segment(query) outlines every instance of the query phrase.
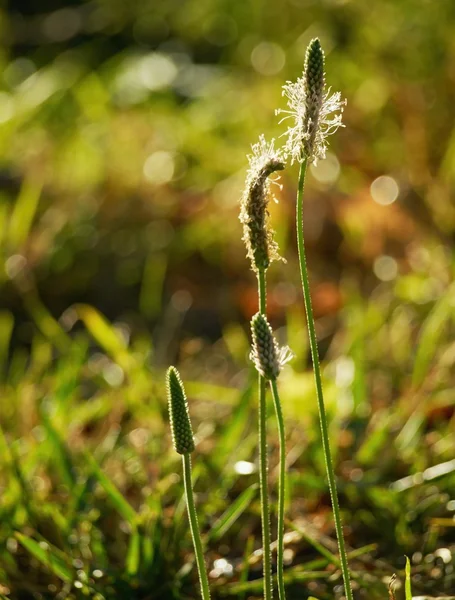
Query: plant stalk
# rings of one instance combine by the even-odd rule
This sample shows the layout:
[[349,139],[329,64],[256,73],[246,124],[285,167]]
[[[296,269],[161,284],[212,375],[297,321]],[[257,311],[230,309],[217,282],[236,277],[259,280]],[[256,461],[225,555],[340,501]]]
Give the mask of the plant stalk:
[[196,561],[199,575],[202,600],[210,600],[210,595],[208,578],[205,564],[203,551],[196,510],[195,506],[192,486],[191,467],[191,462],[190,453],[182,454],[185,493],[190,526],[195,552]]
[[279,437],[280,452],[279,475],[278,517],[277,552],[277,577],[279,596],[280,600],[285,600],[286,596],[285,591],[283,570],[284,572],[284,566],[283,562],[284,556],[284,521],[285,499],[286,454],[286,448],[285,429],[283,416],[276,379],[272,379],[270,382],[277,420]]
[[[270,523],[270,514],[268,492],[268,460],[267,435],[266,422],[267,418],[266,397],[266,380],[260,375],[258,376],[259,392],[258,425],[259,436],[259,460],[260,464],[259,473],[260,494],[261,504],[262,538],[263,548],[263,573],[264,585],[263,590],[264,596],[264,600],[272,600],[273,593],[271,567],[271,546]],[[266,286],[265,269],[260,269],[257,274],[258,280],[258,296],[259,310],[264,316],[266,313]]]
[[318,349],[314,318],[312,307],[309,280],[305,252],[303,226],[303,195],[307,165],[307,161],[305,157],[300,166],[297,197],[296,215],[297,221],[297,240],[300,270],[305,308],[306,312],[310,345],[316,389],[316,393],[319,413],[322,441],[327,473],[335,526],[340,556],[340,561],[346,596],[347,600],[353,600],[347,557],[341,520],[338,496],[330,446],[327,420],[324,401]]

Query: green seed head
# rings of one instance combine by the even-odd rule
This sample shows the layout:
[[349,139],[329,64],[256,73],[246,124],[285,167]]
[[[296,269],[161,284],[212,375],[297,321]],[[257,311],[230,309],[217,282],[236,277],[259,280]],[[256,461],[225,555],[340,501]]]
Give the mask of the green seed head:
[[306,51],[304,71],[305,81],[305,89],[307,96],[321,98],[325,83],[324,64],[325,60],[323,51],[319,39],[315,37],[309,44]]
[[309,44],[306,51],[303,82],[305,91],[306,105],[304,130],[306,134],[304,145],[304,152],[308,158],[312,156],[319,123],[319,117],[324,97],[325,78],[324,69],[324,54],[319,39],[315,38]]
[[167,385],[168,403],[172,436],[175,451],[180,454],[186,454],[194,451],[194,441],[187,401],[182,381],[178,372],[172,365],[167,372]]
[[252,351],[250,356],[257,370],[264,378],[269,380],[277,378],[283,366],[287,362],[294,356],[288,347],[280,348],[273,334],[273,332],[265,316],[260,313],[256,313],[251,320],[252,342]]

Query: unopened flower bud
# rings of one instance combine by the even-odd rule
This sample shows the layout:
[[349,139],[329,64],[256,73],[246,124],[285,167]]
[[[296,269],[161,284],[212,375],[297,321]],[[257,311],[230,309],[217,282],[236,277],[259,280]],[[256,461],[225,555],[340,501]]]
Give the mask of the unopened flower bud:
[[316,135],[318,129],[319,115],[322,105],[324,93],[325,80],[324,71],[324,54],[319,39],[316,38],[311,41],[307,48],[306,53],[304,69],[304,80],[306,107],[304,128],[307,134],[304,144],[304,151],[307,156],[311,156],[313,151]]
[[175,451],[180,454],[192,453],[195,447],[192,429],[184,387],[179,374],[177,370],[171,366],[167,372],[167,385],[168,403],[172,437]]
[[292,351],[287,347],[280,348],[273,334],[273,332],[265,316],[260,313],[256,313],[251,320],[252,342],[252,351],[250,356],[257,370],[264,378],[269,380],[277,378],[283,367],[293,356]]

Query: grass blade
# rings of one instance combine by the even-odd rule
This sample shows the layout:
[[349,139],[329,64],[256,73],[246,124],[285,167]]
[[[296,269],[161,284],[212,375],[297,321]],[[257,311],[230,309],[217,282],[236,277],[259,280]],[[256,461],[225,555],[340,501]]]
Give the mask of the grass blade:
[[115,329],[100,312],[88,305],[79,304],[74,307],[78,315],[95,341],[100,345],[113,360],[128,373],[131,366],[131,358],[123,340]]
[[74,487],[76,480],[72,459],[69,450],[59,434],[52,424],[48,416],[44,410],[40,410],[40,414],[43,426],[46,433],[51,453],[51,460],[53,460],[66,486],[70,489]]
[[134,530],[136,527],[136,520],[137,516],[136,512],[118,489],[106,475],[102,470],[94,458],[87,452],[86,456],[92,470],[93,474],[106,493],[109,500],[119,513],[131,526]]
[[138,529],[135,529],[132,533],[129,544],[126,561],[126,569],[129,576],[133,577],[137,575],[139,571],[140,565],[140,555],[141,539],[141,535]]
[[33,181],[29,179],[24,180],[18,197],[15,203],[13,211],[10,218],[8,234],[10,247],[15,250],[23,244],[26,240],[33,222],[35,216],[42,190],[42,183]]
[[238,449],[242,436],[249,422],[248,414],[251,408],[251,402],[253,391],[253,386],[256,382],[251,378],[248,382],[247,388],[242,394],[237,405],[234,409],[230,419],[220,435],[220,439],[218,443],[218,450],[213,460],[219,468],[225,463],[227,455],[230,457],[233,452]]
[[426,320],[421,330],[417,344],[417,349],[412,376],[412,385],[414,388],[420,386],[425,379],[434,356],[435,352],[446,329],[446,324],[453,316],[453,310],[455,287],[451,286],[441,297],[435,305]]
[[405,578],[405,596],[406,600],[412,600],[411,581],[411,568],[410,561],[408,557],[406,557]]
[[48,567],[58,578],[65,582],[71,583],[74,579],[74,574],[72,569],[69,565],[70,560],[66,561],[64,559],[61,552],[57,553],[56,549],[46,542],[46,548],[33,539],[21,533],[17,532],[15,534],[16,539],[38,560],[44,565]]
[[245,490],[240,495],[221,516],[215,523],[211,529],[209,536],[209,540],[213,541],[221,538],[230,528],[233,524],[248,507],[255,496],[258,488],[258,484],[253,484]]
[[7,362],[7,359],[10,347],[10,342],[13,329],[14,325],[14,318],[12,314],[8,311],[1,311],[0,314],[0,376],[2,379],[5,374]]
[[[254,548],[254,536],[249,536],[245,547],[244,558],[244,562],[240,577],[239,578],[239,584],[246,584],[248,581],[249,570],[250,570],[249,558],[253,552]],[[247,594],[245,590],[239,594],[239,600],[243,600]]]

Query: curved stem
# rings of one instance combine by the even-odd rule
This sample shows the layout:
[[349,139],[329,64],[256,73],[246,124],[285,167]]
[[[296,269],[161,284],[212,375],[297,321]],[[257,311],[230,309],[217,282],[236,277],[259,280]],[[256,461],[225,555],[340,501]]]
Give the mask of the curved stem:
[[187,507],[191,532],[193,540],[201,590],[201,595],[203,600],[210,600],[210,595],[208,579],[205,564],[201,538],[198,523],[197,515],[194,500],[192,485],[191,470],[191,459],[189,453],[182,455],[184,479],[184,483]]
[[[264,378],[258,375],[259,391],[258,426],[259,460],[260,464],[259,475],[261,507],[262,534],[263,552],[263,564],[264,584],[263,591],[265,600],[272,600],[271,548],[270,523],[270,517],[268,491],[268,456],[266,424],[266,383]],[[266,311],[266,287],[265,270],[258,271],[258,289],[259,311],[264,315]]]
[[324,402],[316,333],[312,307],[308,274],[306,262],[303,228],[303,194],[307,164],[307,158],[301,163],[300,168],[297,197],[297,238],[300,270],[307,321],[315,382],[320,422],[321,433],[331,499],[335,526],[339,549],[342,573],[344,582],[345,592],[347,600],[353,600],[348,564],[342,527],[336,483],[330,447],[327,420]]
[[284,520],[285,498],[286,457],[286,444],[284,420],[278,391],[276,379],[272,379],[270,382],[278,425],[280,452],[279,481],[278,513],[277,560],[277,576],[279,595],[280,600],[285,600],[286,596],[285,591],[283,571],[284,545]]

